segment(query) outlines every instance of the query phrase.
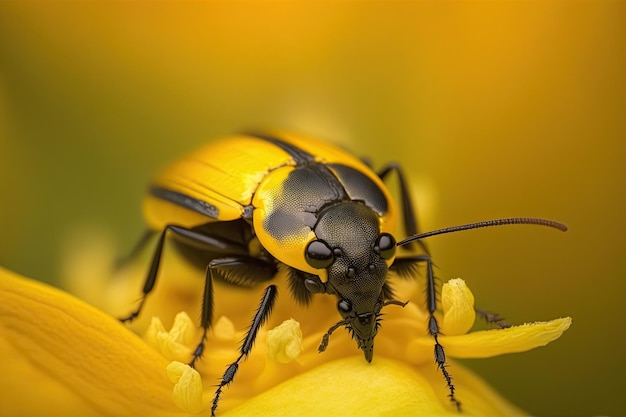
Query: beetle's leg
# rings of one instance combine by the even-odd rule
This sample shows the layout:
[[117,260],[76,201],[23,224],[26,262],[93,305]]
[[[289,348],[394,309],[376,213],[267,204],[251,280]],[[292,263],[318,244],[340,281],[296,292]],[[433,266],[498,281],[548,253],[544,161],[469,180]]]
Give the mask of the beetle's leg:
[[240,286],[251,287],[255,284],[272,279],[276,273],[276,268],[274,264],[261,259],[243,256],[234,256],[221,258],[211,260],[206,270],[205,284],[202,304],[201,325],[203,330],[202,337],[194,352],[189,365],[194,367],[196,361],[203,353],[208,330],[211,326],[213,317],[213,280],[218,277],[232,284]]
[[213,288],[212,265],[214,261],[211,261],[206,269],[205,280],[205,284],[203,294],[202,303],[201,318],[202,336],[192,355],[192,358],[188,364],[191,368],[195,367],[196,360],[202,356],[204,350],[207,333],[212,323],[213,313]]
[[[400,165],[396,163],[389,163],[376,174],[384,181],[391,172],[396,172],[399,181],[400,193],[403,217],[404,229],[407,236],[411,236],[417,234],[419,230],[416,213],[404,173]],[[417,243],[427,254],[428,252],[426,245],[419,239]]]
[[252,320],[250,327],[242,344],[239,350],[240,354],[236,360],[228,366],[222,377],[217,389],[212,403],[211,414],[214,417],[223,388],[232,382],[238,370],[239,364],[241,360],[247,357],[254,343],[259,329],[267,320],[272,310],[277,297],[277,286],[271,285],[266,288],[258,308]]
[[496,326],[502,329],[511,327],[511,325],[503,318],[499,314],[476,308],[475,307],[475,312],[488,323]]
[[[461,411],[461,404],[457,399],[455,395],[455,387],[452,382],[452,377],[448,371],[445,354],[443,346],[439,343],[438,338],[440,331],[438,323],[434,315],[437,309],[437,294],[433,269],[433,264],[429,255],[417,255],[408,257],[395,259],[394,265],[398,264],[400,269],[411,270],[411,264],[422,263],[426,263],[427,269],[427,286],[426,290],[427,306],[429,316],[428,329],[429,333],[434,339],[435,344],[434,351],[434,355],[437,366],[441,371],[448,387],[450,400],[456,407],[458,411]],[[408,275],[400,274],[406,277]]]
[[266,259],[240,255],[235,255],[214,259],[208,264],[214,277],[234,285],[247,288],[251,288],[261,283],[271,280],[277,274],[277,268],[274,262]]
[[150,266],[148,273],[145,280],[141,298],[138,308],[128,315],[119,320],[123,322],[129,322],[138,317],[145,302],[146,298],[153,289],[156,282],[166,237],[168,231],[171,232],[181,240],[191,245],[209,249],[214,252],[231,253],[245,253],[245,249],[221,238],[215,237],[197,232],[186,228],[174,225],[167,225],[160,234]]

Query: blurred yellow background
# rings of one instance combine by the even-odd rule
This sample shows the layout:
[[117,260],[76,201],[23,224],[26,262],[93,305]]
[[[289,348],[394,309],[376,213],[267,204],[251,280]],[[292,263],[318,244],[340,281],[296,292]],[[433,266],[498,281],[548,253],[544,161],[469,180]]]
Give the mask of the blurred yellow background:
[[60,284],[65,242],[83,228],[106,230],[125,254],[143,230],[140,206],[145,186],[154,170],[211,138],[253,127],[285,128],[341,143],[359,155],[370,156],[377,166],[393,159],[402,163],[409,173],[418,202],[423,230],[497,217],[538,216],[564,221],[571,227],[566,234],[530,226],[468,232],[433,238],[428,243],[442,280],[461,276],[471,285],[479,305],[498,312],[514,323],[572,315],[573,326],[557,343],[528,353],[466,363],[514,402],[534,415],[557,416],[621,415],[624,409],[621,382],[625,367],[621,311],[626,279],[624,254],[626,195],[624,183],[626,158],[626,3],[618,1],[398,2],[394,1],[344,2],[4,2],[0,6],[0,265],[38,279]]

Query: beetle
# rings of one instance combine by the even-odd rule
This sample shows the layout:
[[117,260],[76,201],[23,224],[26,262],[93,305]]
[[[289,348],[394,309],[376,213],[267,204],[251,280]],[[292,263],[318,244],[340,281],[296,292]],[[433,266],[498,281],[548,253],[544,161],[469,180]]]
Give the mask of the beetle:
[[[171,236],[184,253],[199,255],[206,267],[201,319],[202,337],[189,363],[192,367],[203,353],[207,334],[213,322],[213,282],[219,280],[246,287],[268,282],[236,359],[227,367],[214,395],[211,412],[215,415],[222,389],[233,381],[241,361],[249,354],[259,329],[269,318],[278,294],[277,285],[270,283],[280,267],[287,269],[290,294],[300,303],[306,306],[317,293],[335,296],[340,320],[325,332],[319,347],[320,353],[326,349],[331,334],[339,327],[347,328],[368,363],[373,359],[374,343],[380,324],[381,309],[389,305],[403,306],[407,303],[394,299],[388,280],[391,271],[412,278],[417,264],[426,265],[426,305],[428,313],[428,332],[433,337],[435,361],[445,380],[451,402],[460,410],[452,379],[446,368],[444,348],[439,342],[439,326],[434,314],[437,309],[437,295],[432,261],[421,239],[434,235],[476,228],[509,224],[536,224],[566,231],[566,226],[558,222],[533,218],[506,218],[452,227],[419,234],[415,212],[403,171],[398,164],[388,164],[376,173],[367,163],[344,150],[324,142],[289,134],[248,133],[229,137],[208,144],[174,163],[155,177],[144,202],[144,216],[152,233],[160,233],[143,288],[143,295],[136,310],[119,320],[127,323],[137,317],[156,282],[167,237]],[[404,234],[408,237],[398,242],[393,236],[400,213],[384,182],[393,172],[398,178]],[[415,243],[421,246],[421,253],[396,257],[396,248]]]

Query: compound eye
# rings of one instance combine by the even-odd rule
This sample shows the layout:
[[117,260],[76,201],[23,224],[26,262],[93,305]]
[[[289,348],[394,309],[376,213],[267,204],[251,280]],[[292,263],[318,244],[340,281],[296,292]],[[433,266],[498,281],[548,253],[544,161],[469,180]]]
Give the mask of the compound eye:
[[317,269],[321,269],[326,268],[332,264],[334,260],[334,251],[329,247],[327,243],[321,240],[312,240],[307,246],[305,250],[305,258],[308,264]]
[[378,237],[374,245],[374,250],[384,259],[391,259],[395,255],[396,247],[396,242],[392,235],[385,233],[381,233]]
[[341,299],[343,300],[338,301],[337,307],[340,313],[345,314],[349,314],[352,310],[352,306],[349,300],[345,299]]

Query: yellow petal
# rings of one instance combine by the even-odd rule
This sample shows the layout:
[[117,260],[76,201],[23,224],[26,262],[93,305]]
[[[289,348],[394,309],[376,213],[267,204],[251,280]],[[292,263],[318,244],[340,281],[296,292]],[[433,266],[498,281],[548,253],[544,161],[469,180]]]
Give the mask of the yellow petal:
[[457,417],[470,415],[495,417],[524,415],[501,398],[481,381],[459,366],[453,367],[458,397],[468,403],[462,415],[449,403],[446,391],[437,387],[446,387],[442,377],[432,363],[427,366],[414,368],[405,363],[383,358],[376,358],[370,365],[359,355],[329,362],[297,376],[251,399],[219,417],[274,416],[278,415],[308,417],[343,415],[365,417],[373,416]]
[[199,373],[188,365],[177,361],[172,361],[167,368],[167,373],[171,382],[175,384],[172,394],[172,398],[175,404],[183,410],[193,413],[199,413],[203,408],[203,386],[201,377]]
[[[61,291],[46,285],[25,279],[0,267],[0,354],[0,387],[9,387],[15,384],[22,384],[21,388],[10,391],[13,395],[5,395],[8,391],[2,391],[2,410],[6,415],[19,416],[41,415],[54,416],[74,415],[131,416],[166,416],[181,415],[172,402],[170,394],[171,386],[165,373],[166,360],[115,319]],[[59,392],[68,403],[55,409],[51,398]],[[26,375],[14,374],[20,370],[27,371]],[[27,388],[22,382],[29,376]]]
[[470,330],[474,323],[476,314],[474,308],[474,296],[467,286],[464,280],[459,278],[450,280],[443,285],[441,297],[443,315],[443,319],[441,323],[441,332],[448,336],[465,334]]
[[267,352],[270,358],[280,363],[289,363],[301,354],[302,348],[302,332],[298,321],[290,319],[285,321],[280,325],[275,328],[268,331],[266,336]]
[[92,417],[103,416],[98,410],[94,410],[89,401],[83,398],[73,389],[47,373],[24,356],[23,352],[17,349],[6,340],[4,327],[0,327],[0,416],[49,416],[53,417],[76,416]]
[[[539,322],[510,327],[505,329],[497,329],[473,332],[468,334],[457,336],[442,336],[438,339],[444,347],[447,355],[451,357],[462,358],[482,358],[496,356],[501,354],[522,352],[543,346],[559,338],[571,325],[571,318],[567,317],[545,322]],[[408,351],[409,357],[417,351],[420,355],[426,350],[432,351],[432,341],[427,338],[417,338],[411,342]]]

